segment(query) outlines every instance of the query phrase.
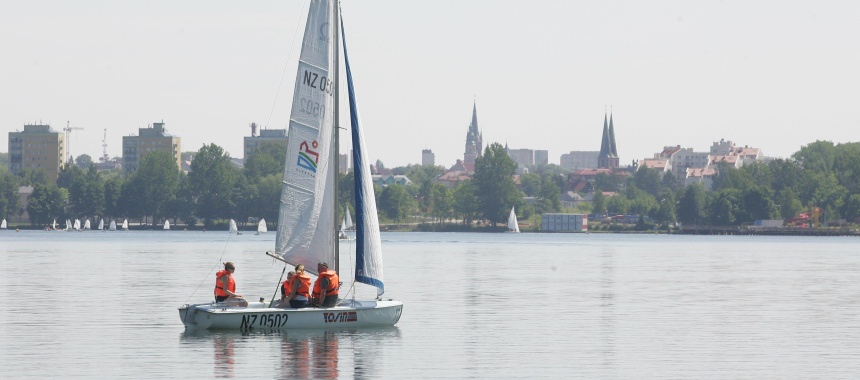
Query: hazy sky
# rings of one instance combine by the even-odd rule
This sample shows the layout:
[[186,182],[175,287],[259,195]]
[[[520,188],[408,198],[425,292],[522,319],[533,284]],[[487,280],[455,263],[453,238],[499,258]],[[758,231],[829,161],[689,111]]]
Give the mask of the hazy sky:
[[[703,151],[720,138],[763,149],[764,155],[785,157],[812,141],[860,142],[860,1],[397,1],[345,0],[342,6],[360,110],[372,161],[379,158],[389,167],[421,162],[421,149],[433,149],[437,164],[449,166],[462,155],[473,102],[477,101],[478,121],[486,142],[508,143],[511,148],[546,149],[552,164],[570,150],[599,150],[605,108],[614,109],[617,145],[622,164],[654,155],[665,145],[680,145]],[[0,151],[8,152],[8,133],[34,122],[50,123],[56,131],[70,124],[85,130],[73,132],[71,153],[101,157],[103,132],[107,129],[108,155],[121,156],[121,138],[162,119],[170,133],[181,137],[184,152],[212,142],[223,147],[234,157],[242,157],[242,137],[250,135],[250,122],[282,130],[288,123],[298,49],[306,16],[307,1],[96,1],[0,0]]]

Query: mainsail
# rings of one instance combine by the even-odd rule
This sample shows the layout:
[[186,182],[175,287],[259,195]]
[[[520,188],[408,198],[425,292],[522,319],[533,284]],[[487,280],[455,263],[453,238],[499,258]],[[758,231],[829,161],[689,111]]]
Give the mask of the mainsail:
[[265,219],[260,219],[259,223],[258,224],[257,233],[264,233],[268,231]]
[[384,287],[381,242],[373,187],[365,141],[360,125],[360,120],[349,62],[345,34],[341,23],[344,57],[347,77],[352,135],[356,206],[356,281],[375,286],[379,295],[384,294]]
[[231,234],[236,233],[238,233],[238,230],[237,225],[234,219],[230,219],[229,224],[229,231]]
[[290,264],[304,264],[308,272],[316,273],[316,263],[326,262],[336,268],[335,244],[334,187],[336,178],[335,167],[336,152],[332,145],[335,131],[334,127],[335,89],[334,72],[336,53],[333,49],[336,23],[331,21],[333,14],[329,0],[316,0],[311,2],[303,39],[295,86],[289,125],[287,151],[276,242],[276,253]]

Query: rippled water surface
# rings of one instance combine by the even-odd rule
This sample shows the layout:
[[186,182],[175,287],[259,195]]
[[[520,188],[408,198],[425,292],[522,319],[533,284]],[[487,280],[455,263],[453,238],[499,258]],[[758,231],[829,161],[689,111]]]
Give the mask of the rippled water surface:
[[[755,379],[770,378],[855,378],[860,371],[860,263],[858,238],[538,234],[384,233],[386,297],[404,301],[404,314],[395,328],[332,330],[185,332],[176,308],[187,302],[207,302],[212,298],[213,274],[220,261],[235,261],[238,291],[251,299],[272,297],[283,268],[263,254],[274,246],[274,234],[231,236],[224,232],[188,232],[182,231],[82,232],[0,231],[0,254],[4,269],[0,279],[0,362],[4,363],[3,377],[235,378],[503,378],[518,377]],[[359,299],[374,295],[373,289],[358,286]],[[348,253],[343,253],[341,270],[349,274]]]

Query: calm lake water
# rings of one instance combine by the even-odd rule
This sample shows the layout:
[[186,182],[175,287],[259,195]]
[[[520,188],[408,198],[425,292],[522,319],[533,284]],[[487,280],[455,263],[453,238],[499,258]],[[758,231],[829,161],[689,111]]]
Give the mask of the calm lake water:
[[[400,299],[406,306],[397,326],[383,329],[232,332],[185,332],[176,308],[187,302],[208,302],[212,297],[213,275],[221,260],[236,262],[238,291],[251,299],[272,297],[283,267],[263,254],[274,247],[274,234],[230,236],[225,232],[190,232],[182,231],[82,232],[0,231],[0,253],[4,269],[0,282],[0,356],[5,378],[92,377],[123,378],[594,378],[621,379],[659,378],[713,379],[856,378],[860,372],[860,239],[850,238],[558,234],[384,233],[386,298]],[[374,295],[374,289],[359,287],[359,298]],[[342,271],[352,268],[342,256]]]

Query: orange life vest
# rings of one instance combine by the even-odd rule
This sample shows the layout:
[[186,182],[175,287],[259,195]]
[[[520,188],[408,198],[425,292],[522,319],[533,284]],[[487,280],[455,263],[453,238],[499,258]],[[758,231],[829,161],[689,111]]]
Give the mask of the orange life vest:
[[328,270],[321,273],[314,284],[313,291],[313,298],[319,298],[321,295],[321,278],[327,278],[329,282],[328,287],[325,293],[326,297],[338,294],[339,283],[339,279],[337,274],[332,270]]
[[283,281],[281,289],[282,297],[282,298],[286,298],[290,293],[292,288],[292,279],[296,279],[294,275],[291,279]]
[[233,275],[229,271],[225,269],[220,271],[216,273],[215,295],[224,297],[229,295],[222,289],[221,278],[222,276],[227,275],[228,277],[228,291],[235,293],[235,288],[236,284]]
[[294,282],[297,278],[300,282],[296,294],[298,296],[310,297],[310,292],[311,280],[310,276],[306,273],[298,274],[293,276]]

